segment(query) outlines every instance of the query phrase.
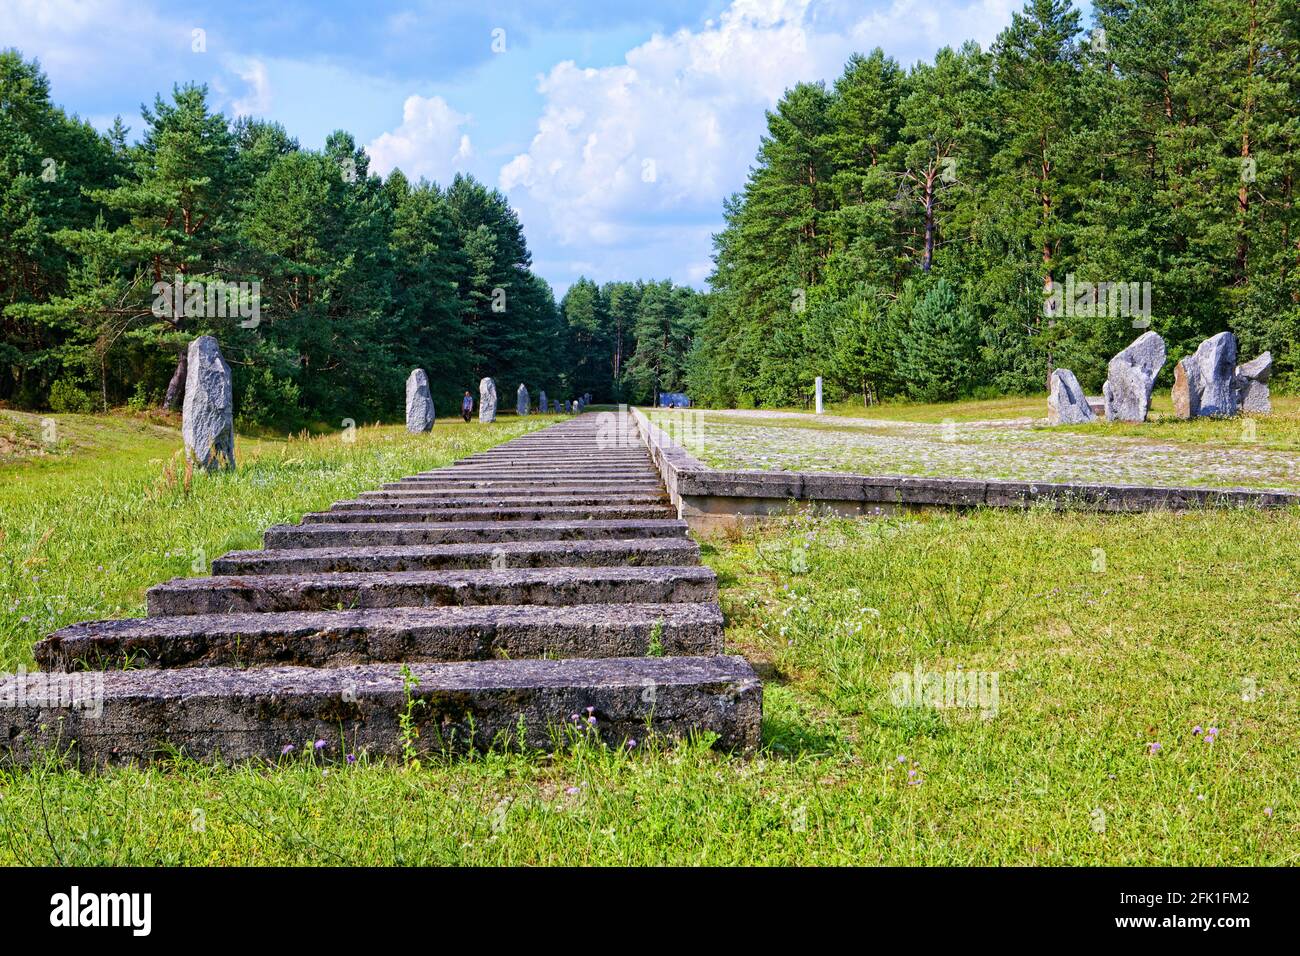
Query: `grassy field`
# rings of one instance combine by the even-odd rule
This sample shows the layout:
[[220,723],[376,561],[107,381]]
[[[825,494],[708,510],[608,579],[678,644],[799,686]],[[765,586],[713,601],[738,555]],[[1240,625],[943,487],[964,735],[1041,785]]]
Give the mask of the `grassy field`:
[[[509,753],[414,767],[360,761],[350,766],[287,758],[279,768],[215,769],[184,763],[87,775],[53,766],[0,775],[0,863],[45,864],[521,864],[728,863],[1055,864],[1295,864],[1300,856],[1300,709],[1300,597],[1294,543],[1300,536],[1300,511],[1124,515],[982,512],[869,521],[800,517],[705,544],[705,560],[720,573],[730,648],[753,659],[765,681],[764,745],[752,760],[713,753],[705,743],[649,743],[632,754],[584,746],[557,756]],[[139,613],[143,588],[232,547],[256,546],[261,529],[393,476],[436,464],[546,421],[533,419],[483,429],[439,422],[432,439],[409,439],[398,429],[362,429],[353,444],[330,438],[242,446],[239,474],[185,484],[162,474],[174,442],[143,435],[43,460],[0,467],[1,580],[0,643],[6,667],[30,661],[30,643],[54,626],[84,617]],[[932,701],[930,681],[960,672],[976,693]],[[903,682],[902,674],[920,675],[922,692]]]
[[233,474],[187,476],[177,430],[129,416],[57,415],[44,419],[0,411],[0,421],[11,431],[41,434],[41,421],[54,421],[53,439],[0,465],[0,669],[31,663],[31,644],[53,629],[77,620],[142,615],[144,589],[172,577],[208,573],[209,561],[230,550],[261,547],[262,532],[272,524],[287,522],[390,480],[446,463],[557,420],[554,416],[507,417],[488,427],[455,419],[439,421],[429,436],[409,436],[401,426],[363,427],[310,438],[237,439],[238,471]]

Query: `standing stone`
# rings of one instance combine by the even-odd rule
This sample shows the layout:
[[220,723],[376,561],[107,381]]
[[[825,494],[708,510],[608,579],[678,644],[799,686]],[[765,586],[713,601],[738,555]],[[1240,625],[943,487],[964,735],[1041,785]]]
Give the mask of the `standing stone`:
[[549,408],[547,396],[544,390],[539,390],[538,406],[540,414],[546,414],[549,410]]
[[1271,376],[1272,362],[1271,353],[1266,351],[1252,361],[1237,366],[1234,376],[1234,400],[1239,411],[1250,413],[1271,413],[1270,391],[1267,382]]
[[1073,372],[1068,369],[1060,368],[1053,371],[1049,379],[1048,414],[1048,425],[1089,423],[1096,420],[1096,416]]
[[495,384],[492,378],[484,377],[480,383],[480,398],[479,419],[480,423],[490,423],[495,421],[497,402],[497,394]]
[[187,457],[203,469],[210,471],[222,468],[233,470],[235,466],[233,428],[233,397],[231,371],[222,354],[216,338],[204,335],[189,344],[187,359],[187,373],[183,405],[182,434]]
[[572,413],[572,404],[571,400],[566,400],[564,405],[564,409],[565,413]]
[[1166,360],[1166,345],[1156,332],[1148,331],[1111,359],[1108,368],[1108,377],[1103,389],[1106,417],[1108,421],[1140,422],[1145,421],[1150,405],[1150,400],[1156,377]]
[[517,401],[516,410],[518,415],[525,416],[529,414],[530,410],[530,396],[525,386],[522,382],[517,391]]
[[1175,368],[1175,378],[1172,396],[1175,412],[1180,418],[1188,419],[1200,416],[1226,416],[1235,413],[1234,383],[1237,353],[1237,340],[1231,332],[1222,332],[1202,342],[1196,352],[1180,361]]
[[406,428],[409,433],[417,434],[429,431],[433,427],[435,419],[434,403],[431,394],[427,373],[422,369],[414,369],[406,381]]
[[823,391],[823,380],[821,376],[815,377],[815,414],[820,415],[824,414]]

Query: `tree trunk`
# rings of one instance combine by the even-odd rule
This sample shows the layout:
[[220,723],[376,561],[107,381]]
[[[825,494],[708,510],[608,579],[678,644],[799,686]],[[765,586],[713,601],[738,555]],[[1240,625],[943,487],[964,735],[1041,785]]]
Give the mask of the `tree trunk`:
[[164,410],[174,411],[178,409],[183,399],[187,375],[188,356],[186,351],[179,355],[176,368],[167,388],[162,406]]
[[924,191],[924,246],[922,262],[922,271],[928,273],[931,269],[934,246],[934,207],[935,203],[934,188],[935,170],[931,169],[926,175]]

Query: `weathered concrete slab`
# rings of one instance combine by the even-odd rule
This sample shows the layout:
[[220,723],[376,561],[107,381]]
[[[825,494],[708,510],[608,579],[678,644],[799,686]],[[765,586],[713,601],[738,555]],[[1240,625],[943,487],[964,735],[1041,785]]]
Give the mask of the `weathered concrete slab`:
[[442,523],[348,523],[274,526],[264,534],[264,547],[278,549],[291,548],[458,544],[463,543],[542,540],[592,540],[634,538],[669,538],[684,537],[688,526],[685,522],[675,519],[655,520],[603,521],[473,522],[460,524]]
[[721,655],[723,648],[723,616],[716,602],[697,603],[584,605],[563,607],[528,605],[369,609],[365,610],[197,615],[78,623],[55,632],[35,646],[36,661],[45,670],[291,665],[333,667],[379,662],[420,662],[496,659],[645,656],[656,636],[665,655]]
[[[407,711],[402,676],[396,663],[340,668],[202,668],[104,672],[101,687],[60,704],[57,696],[40,706],[50,681],[39,673],[0,680],[0,696],[24,697],[25,706],[0,708],[0,729],[6,741],[0,763],[26,765],[57,749],[82,766],[134,763],[167,756],[178,750],[197,760],[227,762],[280,759],[286,747],[304,748],[321,740],[320,759],[340,760],[346,754],[400,756],[404,744],[398,717]],[[615,747],[643,737],[647,729],[673,737],[700,730],[718,734],[718,747],[746,752],[758,746],[761,721],[761,684],[743,657],[620,657],[595,660],[523,660],[409,665],[417,681],[411,695],[423,703],[410,710],[420,734],[414,744],[421,753],[432,754],[517,745],[546,750],[562,745],[573,714],[596,717],[592,733]]]
[[663,519],[677,517],[673,509],[666,505],[624,506],[591,505],[587,506],[538,505],[534,507],[476,507],[432,509],[406,508],[331,511],[305,514],[302,519],[304,524],[315,523],[394,521],[401,522],[430,521],[466,522],[475,521],[604,520]]
[[[547,501],[570,506],[582,505],[627,503],[642,504],[663,503],[667,498],[661,490],[618,492],[614,491],[573,493],[564,496],[535,494],[527,492],[505,493],[500,492],[470,493],[455,491],[438,492],[417,489],[413,490],[389,490],[364,492],[345,503],[352,506],[363,508],[386,506],[405,507],[488,507],[492,506],[513,507]],[[343,501],[334,505],[341,508]]]
[[452,605],[520,604],[563,605],[610,603],[664,603],[717,600],[717,583],[713,570],[700,566],[679,567],[548,568],[493,571],[423,571],[368,573],[320,573],[297,575],[262,575],[177,578],[149,589],[146,595],[148,616]]
[[294,574],[321,572],[375,572],[563,567],[682,566],[699,562],[699,546],[689,538],[650,538],[646,539],[517,541],[431,545],[321,547],[306,549],[233,551],[212,561],[213,575]]
[[627,490],[640,492],[662,490],[662,484],[656,478],[632,481],[620,480],[597,480],[580,483],[572,482],[567,483],[543,481],[530,485],[514,481],[454,480],[410,479],[386,483],[380,486],[382,490],[411,491],[422,491],[428,493],[454,491],[469,495],[489,495],[495,493],[508,493],[531,492],[540,497],[560,497],[573,493]]

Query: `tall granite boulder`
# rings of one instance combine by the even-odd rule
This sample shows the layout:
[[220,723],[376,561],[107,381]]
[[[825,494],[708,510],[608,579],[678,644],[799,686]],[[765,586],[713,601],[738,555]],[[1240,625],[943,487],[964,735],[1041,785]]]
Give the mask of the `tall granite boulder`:
[[490,423],[495,421],[497,405],[497,393],[494,381],[489,377],[484,377],[481,381],[479,386],[480,396],[479,419],[480,423]]
[[1232,332],[1222,332],[1202,342],[1194,354],[1181,360],[1175,368],[1175,379],[1172,394],[1175,414],[1184,419],[1202,416],[1226,416],[1234,414],[1236,407],[1234,388],[1238,342]]
[[1108,378],[1102,390],[1107,421],[1141,422],[1146,420],[1155,380],[1165,361],[1167,353],[1164,341],[1156,332],[1148,331],[1111,359],[1108,365]]
[[550,409],[548,402],[547,396],[544,390],[539,390],[538,404],[539,412],[543,414],[547,413]]
[[423,369],[414,369],[406,381],[406,428],[409,433],[418,434],[431,430],[435,421],[435,411],[427,374]]
[[187,373],[183,405],[182,435],[187,457],[204,470],[235,469],[233,426],[233,396],[231,372],[214,337],[204,335],[191,342],[187,355]]
[[1268,381],[1271,376],[1272,364],[1271,353],[1266,351],[1256,358],[1236,367],[1234,377],[1234,400],[1238,410],[1247,413],[1271,413],[1271,402]]
[[1060,368],[1053,371],[1049,379],[1048,414],[1048,425],[1089,423],[1096,420],[1096,416],[1073,372],[1068,369]]
[[516,410],[518,415],[523,416],[529,415],[530,409],[530,396],[525,386],[522,382],[517,391],[517,399]]

